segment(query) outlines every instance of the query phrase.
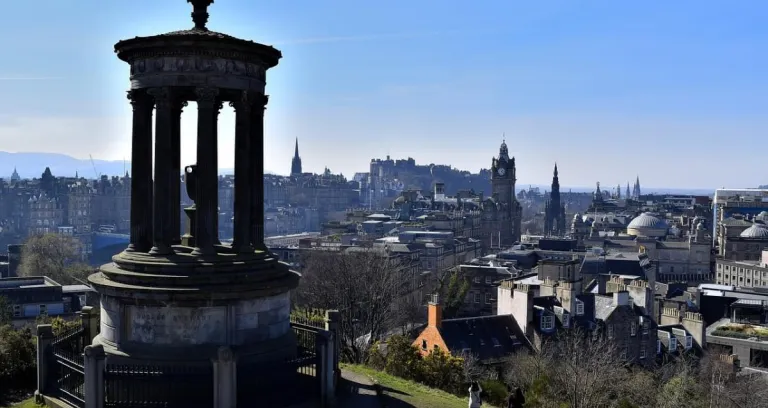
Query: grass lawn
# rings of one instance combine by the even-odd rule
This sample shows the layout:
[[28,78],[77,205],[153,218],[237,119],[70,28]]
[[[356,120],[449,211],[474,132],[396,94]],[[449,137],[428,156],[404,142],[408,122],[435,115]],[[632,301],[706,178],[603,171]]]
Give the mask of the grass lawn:
[[[430,408],[466,408],[468,404],[468,399],[458,397],[440,390],[430,388],[417,383],[396,377],[390,375],[367,367],[356,365],[344,365],[343,368],[357,373],[367,375],[380,385],[383,388],[387,406],[401,408],[407,407]],[[484,407],[493,408],[484,403]]]
[[37,408],[44,407],[41,405],[37,405],[34,400],[34,398],[31,398],[14,405],[9,406],[11,407],[9,408]]

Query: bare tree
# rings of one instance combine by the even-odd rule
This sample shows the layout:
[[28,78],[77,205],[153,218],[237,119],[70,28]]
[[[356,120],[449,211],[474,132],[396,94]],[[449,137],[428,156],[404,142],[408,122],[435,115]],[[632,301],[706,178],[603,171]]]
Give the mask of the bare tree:
[[480,362],[480,361],[476,355],[470,352],[462,351],[456,357],[462,358],[462,365],[464,378],[464,382],[470,383],[468,382],[476,381],[481,378],[486,377],[487,371]]
[[364,360],[368,345],[394,326],[401,317],[397,316],[397,303],[406,290],[411,286],[411,268],[402,265],[382,250],[363,248],[350,248],[342,252],[311,251],[306,257],[302,280],[297,292],[297,299],[302,306],[339,310],[341,319],[340,326],[343,357],[348,361],[360,363]]
[[19,272],[20,276],[46,276],[62,284],[73,284],[84,283],[88,275],[93,272],[92,268],[82,262],[81,251],[81,243],[73,237],[56,234],[45,234],[31,237],[26,241],[22,251]]

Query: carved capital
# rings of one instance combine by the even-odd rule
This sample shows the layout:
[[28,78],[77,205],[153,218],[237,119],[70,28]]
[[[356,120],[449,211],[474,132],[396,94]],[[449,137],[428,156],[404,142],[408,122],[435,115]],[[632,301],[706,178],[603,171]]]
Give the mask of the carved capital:
[[177,99],[173,101],[172,102],[172,109],[176,111],[180,114],[183,110],[183,108],[187,107],[189,103],[185,100],[181,99]]
[[170,107],[171,99],[171,93],[168,87],[161,87],[159,88],[151,88],[147,90],[147,94],[151,96],[154,100],[156,104],[158,109]]
[[151,98],[147,94],[144,90],[132,89],[127,91],[127,98],[130,102],[134,110],[152,108],[153,106],[153,102]]
[[214,107],[217,102],[217,98],[219,94],[219,89],[211,87],[200,87],[195,89],[195,92],[197,96],[197,100],[198,104],[203,104],[209,106]]
[[256,98],[253,92],[249,91],[242,91],[239,99],[229,103],[230,107],[234,108],[237,112],[250,113],[255,102]]

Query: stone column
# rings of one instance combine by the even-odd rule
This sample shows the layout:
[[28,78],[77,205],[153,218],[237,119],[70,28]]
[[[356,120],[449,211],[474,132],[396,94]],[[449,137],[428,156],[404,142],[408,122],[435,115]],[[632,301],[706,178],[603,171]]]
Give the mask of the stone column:
[[217,203],[218,199],[218,182],[216,129],[219,106],[218,96],[219,90],[215,88],[196,88],[198,110],[196,188],[196,195],[195,202],[196,206],[197,230],[194,235],[196,246],[193,254],[199,255],[215,253],[216,233],[216,219],[218,215]]
[[81,309],[80,316],[83,329],[84,327],[85,335],[87,340],[86,345],[90,344],[93,340],[99,333],[99,311],[90,306],[85,306]]
[[[219,236],[219,225],[220,211],[218,198],[219,188],[218,158],[218,126],[214,126],[214,135],[216,142],[214,145],[216,154],[214,156],[214,167],[216,170],[216,180],[217,180],[215,193],[213,198],[215,199],[215,207],[216,211],[214,221],[214,244],[220,245],[221,243]],[[217,124],[218,122],[218,116],[222,107],[222,103],[220,99],[216,106],[215,113],[214,117]]]
[[173,131],[172,117],[173,117],[172,97],[169,87],[153,88],[148,91],[154,98],[156,103],[155,126],[155,158],[154,181],[154,193],[153,246],[150,253],[156,255],[168,255],[173,252],[171,246],[173,242],[174,231],[173,230],[174,224],[172,220],[174,215],[173,205],[171,205],[174,173],[173,166],[173,156],[178,153],[173,151],[172,135]]
[[236,362],[234,358],[232,350],[228,347],[219,347],[217,358],[212,361],[213,365],[214,379],[214,408],[235,408],[237,400],[237,375]]
[[43,324],[36,327],[36,350],[37,372],[37,389],[35,392],[35,401],[40,404],[43,403],[43,396],[47,390],[48,384],[47,384],[49,365],[48,350],[54,338],[51,324]]
[[250,162],[251,122],[253,118],[252,111],[253,97],[251,93],[244,91],[240,99],[230,103],[236,112],[235,145],[235,171],[233,237],[233,249],[239,253],[247,253],[253,251],[251,240],[251,190],[253,186]]
[[263,95],[258,98],[254,104],[252,112],[253,118],[251,124],[250,157],[250,164],[252,184],[251,197],[251,241],[254,248],[260,250],[267,250],[264,241],[264,184],[263,151],[264,129],[264,113],[268,99],[268,95]]
[[332,334],[333,353],[334,387],[335,390],[338,385],[341,378],[341,372],[339,367],[340,353],[340,338],[339,331],[340,333],[341,316],[339,310],[327,310],[325,318],[325,329]]
[[104,382],[105,360],[106,355],[102,345],[87,345],[84,350],[84,392],[85,406],[88,408],[103,408],[105,401],[105,389]]
[[174,233],[172,237],[172,244],[180,244],[181,240],[181,159],[181,140],[180,127],[181,115],[184,107],[187,106],[187,102],[183,100],[174,100],[171,109],[171,150],[174,152],[172,156],[172,165],[175,176],[172,180],[172,187],[171,191],[172,195],[171,201],[174,205],[173,209],[174,213],[171,222]]
[[152,113],[154,105],[153,99],[143,90],[129,90],[128,96],[133,108],[132,135],[131,170],[130,243],[126,251],[147,252],[152,248],[152,202],[153,198],[152,183]]

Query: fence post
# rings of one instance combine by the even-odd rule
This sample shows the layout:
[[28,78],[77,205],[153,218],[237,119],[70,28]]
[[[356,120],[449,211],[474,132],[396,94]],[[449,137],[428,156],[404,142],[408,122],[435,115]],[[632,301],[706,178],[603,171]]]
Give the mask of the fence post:
[[105,360],[106,356],[102,345],[87,345],[84,350],[84,392],[85,406],[88,408],[103,408],[105,403],[104,382]]
[[340,326],[340,312],[337,310],[327,310],[325,318],[325,329],[332,334],[333,358],[334,392],[338,389],[337,386],[339,383],[341,376],[341,371],[339,367],[340,351],[340,345],[341,337],[339,332]]
[[220,347],[217,354],[217,358],[212,361],[213,366],[214,408],[235,408],[237,401],[237,375],[236,362],[232,350],[228,347]]
[[86,345],[89,345],[98,334],[99,332],[99,316],[98,311],[94,310],[94,308],[90,306],[84,306],[81,310],[80,315],[82,326],[84,329],[84,335],[86,338]]
[[43,396],[47,390],[47,383],[49,366],[49,362],[47,357],[49,348],[54,338],[51,324],[43,324],[36,327],[36,348],[37,370],[37,388],[35,392],[35,401],[39,404],[43,403]]
[[327,383],[329,382],[327,358],[328,352],[328,340],[327,333],[329,332],[318,331],[315,335],[316,368],[315,373],[317,380],[316,386],[318,386],[320,390],[320,407],[325,408],[327,407]]

